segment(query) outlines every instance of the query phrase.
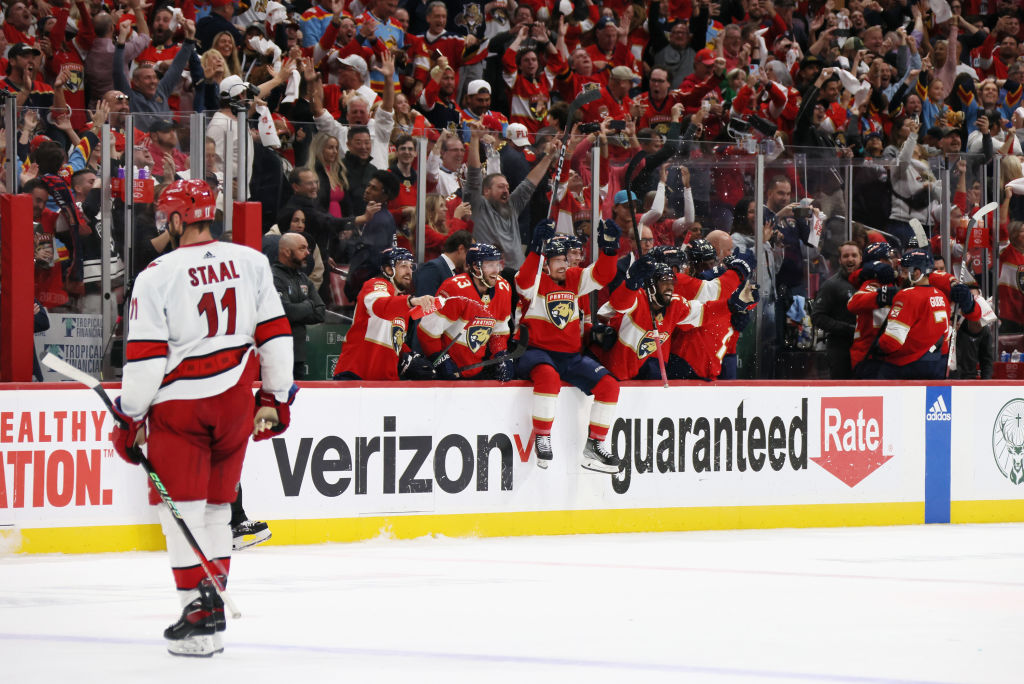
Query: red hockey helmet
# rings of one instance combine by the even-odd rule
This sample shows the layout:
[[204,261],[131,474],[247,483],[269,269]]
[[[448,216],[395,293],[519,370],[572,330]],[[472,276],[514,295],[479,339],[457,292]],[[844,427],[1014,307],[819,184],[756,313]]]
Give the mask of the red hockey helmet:
[[169,222],[171,215],[177,212],[181,217],[184,225],[214,220],[216,207],[214,195],[206,181],[196,179],[175,181],[166,187],[160,195],[157,206],[158,224]]

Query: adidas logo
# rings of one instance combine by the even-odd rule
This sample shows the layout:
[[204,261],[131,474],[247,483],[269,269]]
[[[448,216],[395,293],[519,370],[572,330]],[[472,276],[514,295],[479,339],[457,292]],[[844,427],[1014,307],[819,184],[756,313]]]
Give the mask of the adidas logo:
[[951,421],[951,414],[946,405],[942,395],[939,395],[926,414],[926,421]]
[[204,254],[203,258],[206,259],[211,259],[216,258],[214,254],[212,252],[208,251]]

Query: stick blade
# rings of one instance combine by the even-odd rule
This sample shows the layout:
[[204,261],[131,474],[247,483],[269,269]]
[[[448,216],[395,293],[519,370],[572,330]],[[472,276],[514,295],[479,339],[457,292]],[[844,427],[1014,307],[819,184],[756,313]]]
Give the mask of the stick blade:
[[92,388],[100,387],[100,381],[87,373],[69,364],[52,353],[48,352],[41,360],[41,364],[62,375],[70,379]]
[[996,202],[991,202],[979,208],[973,215],[971,219],[976,221],[979,220],[999,207],[999,204]]
[[918,219],[914,218],[909,221],[909,223],[920,248],[927,248],[929,241],[926,233],[921,223]]

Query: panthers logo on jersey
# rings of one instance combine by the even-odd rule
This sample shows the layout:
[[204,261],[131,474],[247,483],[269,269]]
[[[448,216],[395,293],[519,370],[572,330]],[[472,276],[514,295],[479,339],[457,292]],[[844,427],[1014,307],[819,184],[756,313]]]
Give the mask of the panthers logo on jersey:
[[496,322],[494,319],[482,318],[476,318],[467,326],[466,333],[466,344],[473,353],[477,352],[485,346],[488,342],[494,326]]
[[1024,265],[1019,265],[1016,274],[1016,284],[1019,291],[1024,292]]
[[560,329],[564,329],[573,319],[576,315],[576,296],[569,292],[554,292],[546,295],[546,309],[550,320],[554,325]]
[[392,345],[396,353],[401,353],[402,348],[405,343],[406,335],[406,321],[402,318],[396,318],[392,320],[391,339]]
[[[639,359],[644,359],[651,355],[656,353],[657,347],[657,343],[654,331],[648,330],[638,343],[636,350]],[[663,346],[667,344],[669,336],[667,333],[660,333],[661,341]]]

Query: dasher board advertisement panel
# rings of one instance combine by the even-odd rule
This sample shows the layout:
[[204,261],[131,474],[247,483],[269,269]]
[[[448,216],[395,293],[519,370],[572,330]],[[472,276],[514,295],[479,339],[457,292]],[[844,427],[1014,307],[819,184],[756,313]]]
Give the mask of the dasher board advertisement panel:
[[1024,520],[1024,386],[1005,386],[976,387],[960,385],[953,387],[954,419],[952,424],[951,477],[952,522]]
[[[602,475],[579,468],[591,400],[573,388],[562,388],[553,433],[554,464],[545,471],[536,467],[530,413],[532,393],[529,387],[405,385],[393,388],[303,387],[292,409],[292,427],[281,437],[250,445],[242,478],[251,515],[270,520],[334,519],[389,515],[506,513],[544,511],[906,503],[923,501],[924,387],[742,386],[623,387],[608,446],[624,466],[617,475]],[[107,442],[112,420],[89,390],[22,390],[0,392],[0,523],[28,528],[154,524],[155,512],[147,503],[144,472],[119,460]]]
[[304,389],[294,410],[292,426],[284,436],[252,446],[242,478],[248,501],[261,501],[261,514],[270,517],[340,517],[402,513],[454,513],[671,507],[870,503],[923,501],[924,449],[908,447],[924,441],[923,388],[745,387],[623,387],[608,446],[624,467],[613,477],[581,470],[580,463],[591,399],[568,387],[560,392],[552,439],[555,462],[546,470],[536,468],[530,414],[530,388],[457,388],[408,386],[400,390],[364,388],[358,390]]

